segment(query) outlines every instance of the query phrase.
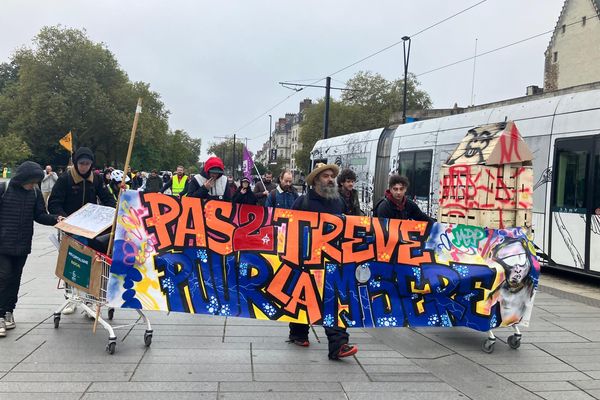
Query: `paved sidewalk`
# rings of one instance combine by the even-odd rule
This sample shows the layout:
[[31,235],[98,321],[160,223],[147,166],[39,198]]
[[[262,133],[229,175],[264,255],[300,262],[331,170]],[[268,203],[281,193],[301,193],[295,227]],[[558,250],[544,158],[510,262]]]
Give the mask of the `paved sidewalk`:
[[[149,313],[154,330],[154,340],[150,349],[143,345],[144,325],[118,330],[117,352],[112,356],[106,353],[107,334],[100,326],[95,336],[91,331],[91,322],[79,313],[63,317],[59,330],[53,327],[52,312],[63,300],[54,275],[56,251],[47,238],[53,228],[36,226],[35,248],[28,261],[22,282],[19,304],[15,314],[18,326],[8,337],[0,340],[0,399],[87,399],[304,399],[428,399],[600,399],[600,309],[597,303],[586,304],[580,301],[584,296],[567,298],[569,291],[581,294],[599,292],[598,286],[582,289],[561,279],[542,275],[530,329],[525,329],[521,348],[512,351],[504,342],[511,331],[504,328],[496,331],[499,341],[493,354],[485,354],[479,348],[486,334],[466,329],[351,329],[351,340],[359,345],[360,350],[356,357],[336,362],[327,360],[326,342],[322,328],[315,327],[310,348],[301,348],[285,343],[288,331],[285,324],[244,319],[157,313]],[[120,325],[135,322],[138,314],[125,310],[116,310],[114,323]]]

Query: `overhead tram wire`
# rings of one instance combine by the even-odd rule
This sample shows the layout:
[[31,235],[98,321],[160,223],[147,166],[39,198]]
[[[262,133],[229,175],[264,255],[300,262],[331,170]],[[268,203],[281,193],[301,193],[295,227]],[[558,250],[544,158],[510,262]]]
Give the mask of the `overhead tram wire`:
[[[411,35],[411,37],[417,36],[437,26],[462,14],[488,1],[489,0],[482,0],[470,6],[423,29]],[[360,63],[392,48],[404,42],[401,40],[390,45],[347,66],[327,75],[327,76],[331,77],[356,65]],[[287,96],[279,102],[258,116],[243,125],[234,132],[238,132],[245,128],[266,115],[275,108],[297,94],[302,89],[300,89]],[[316,84],[326,78],[321,78],[312,82],[311,86]],[[257,139],[266,135],[267,134],[262,134],[250,139],[251,140]]]
[[[418,77],[441,70],[458,64],[472,60],[476,57],[479,58],[486,55],[508,48],[534,39],[554,32],[555,30],[553,27],[553,29],[522,39],[499,47],[482,53],[447,64],[415,75],[415,77]],[[567,27],[577,24],[581,24],[581,19],[576,21],[565,25]],[[600,14],[596,14],[589,17],[591,19],[600,17]]]
[[[489,0],[482,0],[477,3],[452,15],[429,26],[413,34],[408,36],[412,38],[421,34],[441,24],[462,14],[479,5],[484,3]],[[403,43],[403,39],[384,48],[361,59],[353,63],[330,74],[327,76],[333,76],[354,66],[394,47],[402,43]]]

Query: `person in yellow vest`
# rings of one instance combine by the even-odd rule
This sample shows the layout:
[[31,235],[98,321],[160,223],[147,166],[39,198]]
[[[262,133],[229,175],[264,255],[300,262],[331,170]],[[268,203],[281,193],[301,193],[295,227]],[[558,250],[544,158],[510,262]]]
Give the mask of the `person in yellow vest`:
[[163,186],[160,192],[163,193],[168,189],[171,189],[172,196],[177,196],[182,197],[187,194],[188,186],[188,176],[184,172],[184,166],[178,166],[176,170],[176,174]]

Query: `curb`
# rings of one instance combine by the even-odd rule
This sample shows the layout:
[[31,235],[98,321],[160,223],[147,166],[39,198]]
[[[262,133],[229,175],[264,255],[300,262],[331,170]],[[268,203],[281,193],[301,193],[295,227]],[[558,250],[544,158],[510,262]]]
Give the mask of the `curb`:
[[574,293],[558,289],[553,287],[543,285],[539,284],[538,288],[541,292],[546,293],[565,299],[585,304],[591,306],[595,307],[600,308],[600,299],[597,299],[588,297]]

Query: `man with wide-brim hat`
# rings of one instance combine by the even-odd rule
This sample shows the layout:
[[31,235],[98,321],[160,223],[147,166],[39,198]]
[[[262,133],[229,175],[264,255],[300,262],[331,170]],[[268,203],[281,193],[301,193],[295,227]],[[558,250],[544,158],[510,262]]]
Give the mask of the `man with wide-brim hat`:
[[[335,179],[339,172],[339,167],[334,164],[329,164],[317,163],[315,169],[307,176],[306,181],[311,187],[306,194],[299,197],[293,204],[292,209],[299,210],[342,215],[344,208],[344,204],[340,196]],[[349,335],[345,328],[334,326],[329,327],[324,327],[328,340],[329,358],[334,360],[356,354],[358,350],[356,346],[349,345]],[[309,324],[290,323],[290,327],[289,342],[307,348],[310,344],[308,337],[309,329]]]
[[310,186],[314,186],[314,181],[317,176],[323,172],[327,170],[331,170],[333,174],[333,178],[337,177],[339,173],[339,168],[336,164],[331,164],[317,163],[314,168],[306,178],[306,183]]

